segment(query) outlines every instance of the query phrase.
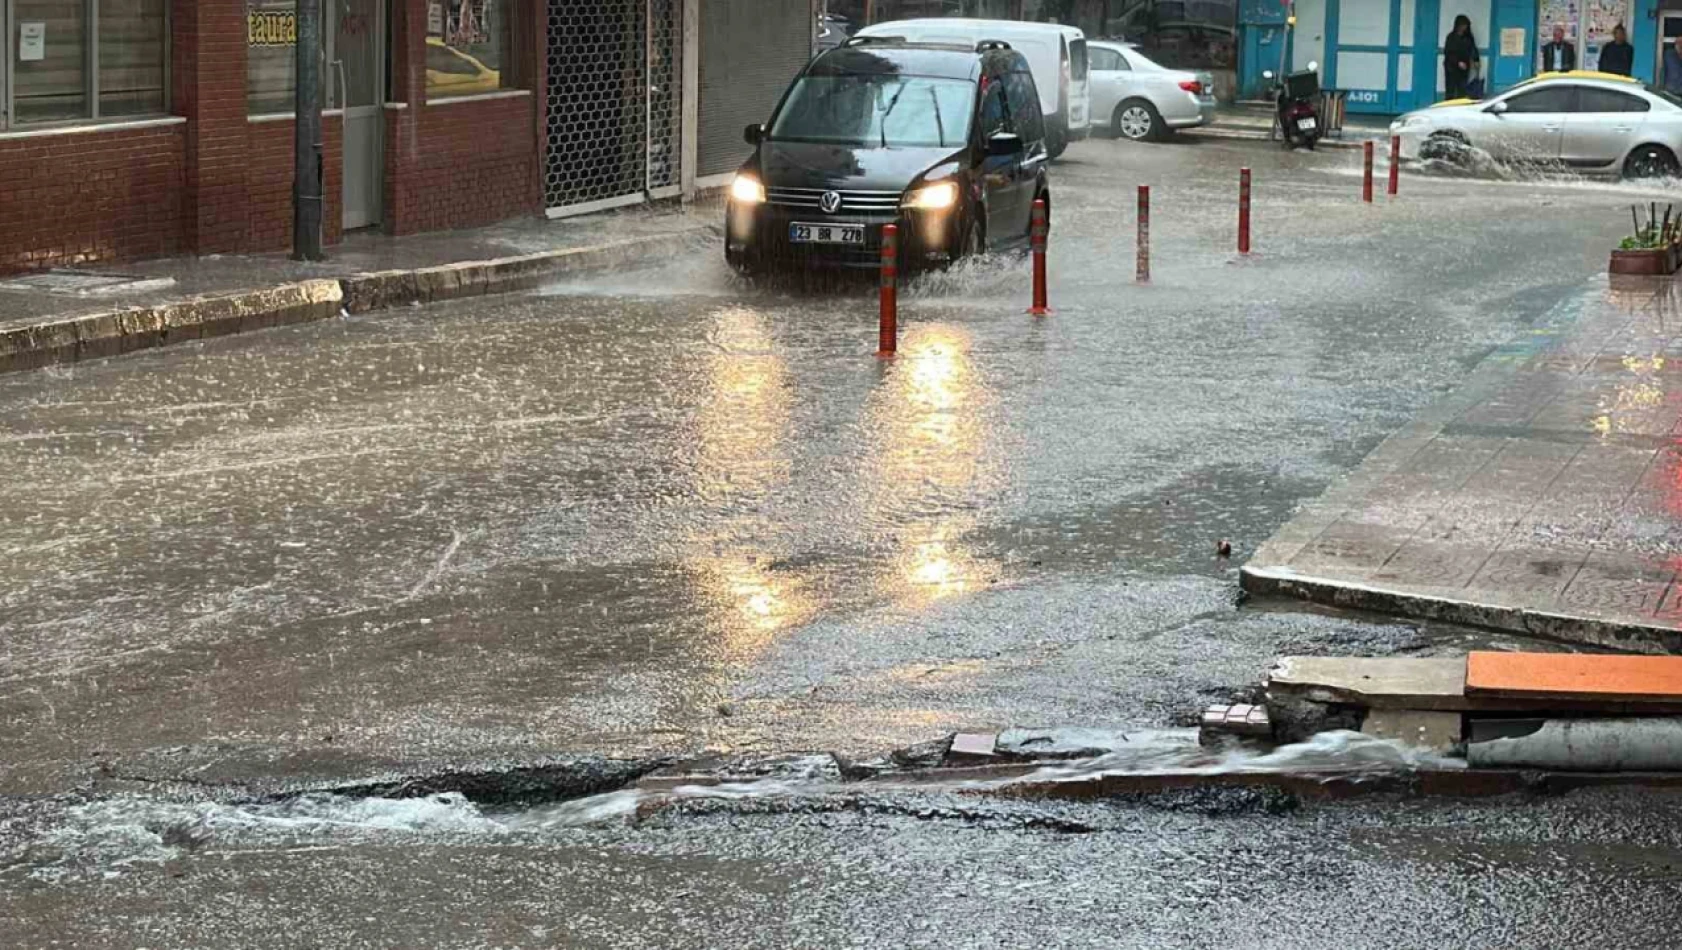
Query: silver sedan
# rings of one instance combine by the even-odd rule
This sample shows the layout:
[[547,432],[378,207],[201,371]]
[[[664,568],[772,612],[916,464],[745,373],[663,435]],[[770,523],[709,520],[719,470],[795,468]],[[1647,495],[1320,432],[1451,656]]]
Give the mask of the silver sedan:
[[1682,168],[1682,99],[1633,80],[1599,74],[1546,74],[1484,101],[1452,100],[1400,116],[1391,126],[1391,133],[1401,136],[1404,157],[1464,161],[1480,150],[1499,163],[1540,163],[1639,177],[1676,176]]
[[1217,106],[1209,74],[1174,70],[1160,66],[1129,45],[1112,42],[1089,41],[1088,48],[1092,125],[1099,128],[1106,122],[1112,133],[1133,140],[1157,139],[1174,129],[1205,125],[1213,120]]

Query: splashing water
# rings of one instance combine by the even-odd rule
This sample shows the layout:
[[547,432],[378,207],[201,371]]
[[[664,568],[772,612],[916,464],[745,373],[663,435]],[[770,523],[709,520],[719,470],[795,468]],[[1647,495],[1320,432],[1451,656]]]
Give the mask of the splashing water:
[[202,847],[224,850],[241,845],[296,850],[322,849],[403,835],[450,839],[530,835],[631,821],[645,804],[699,799],[760,800],[851,794],[974,792],[1002,789],[1016,783],[1074,781],[1111,775],[1281,773],[1371,776],[1424,769],[1464,769],[1465,761],[1350,731],[1324,732],[1306,741],[1269,750],[1208,748],[1198,745],[1193,729],[1128,734],[1115,750],[1099,757],[1047,765],[1022,776],[943,780],[927,773],[883,776],[867,782],[842,783],[808,774],[682,785],[667,790],[627,789],[511,811],[486,811],[456,792],[406,799],[349,797],[317,792],[275,802],[238,804],[162,802],[137,798],[103,800],[70,808],[63,822],[33,843],[23,861],[4,871],[24,868],[35,878],[48,881],[85,874],[113,876],[134,865],[160,864]]

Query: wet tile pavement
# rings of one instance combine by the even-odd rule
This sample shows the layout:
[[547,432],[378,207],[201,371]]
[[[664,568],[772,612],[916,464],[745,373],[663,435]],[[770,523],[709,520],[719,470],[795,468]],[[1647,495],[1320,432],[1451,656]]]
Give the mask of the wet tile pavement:
[[1303,510],[1262,547],[1244,569],[1245,589],[1417,616],[1482,624],[1589,643],[1652,651],[1682,649],[1682,292],[1674,279],[1601,279],[1558,307],[1528,334],[1492,353],[1463,386],[1378,447],[1350,477]]

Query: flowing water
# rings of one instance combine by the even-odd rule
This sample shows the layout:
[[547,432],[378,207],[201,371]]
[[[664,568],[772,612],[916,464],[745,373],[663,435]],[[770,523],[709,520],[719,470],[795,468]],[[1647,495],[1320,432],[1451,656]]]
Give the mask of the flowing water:
[[837,797],[976,794],[1005,790],[1014,785],[1077,782],[1113,775],[1212,775],[1258,773],[1307,773],[1347,779],[1415,771],[1464,768],[1464,761],[1350,731],[1324,732],[1304,742],[1266,750],[1243,747],[1216,749],[1200,746],[1192,729],[1115,734],[1113,751],[1095,757],[1047,764],[1026,774],[980,778],[943,778],[937,773],[891,773],[861,782],[843,782],[822,775],[828,756],[806,756],[783,764],[779,774],[749,778],[696,776],[696,782],[668,788],[627,788],[581,798],[514,809],[481,807],[456,791],[413,798],[356,797],[317,791],[275,801],[246,803],[176,802],[124,797],[77,805],[29,847],[23,859],[0,871],[50,881],[76,875],[117,876],[134,865],[163,863],[192,851],[306,850],[372,841],[421,838],[435,841],[492,840],[630,822],[649,809],[684,801],[786,801]]

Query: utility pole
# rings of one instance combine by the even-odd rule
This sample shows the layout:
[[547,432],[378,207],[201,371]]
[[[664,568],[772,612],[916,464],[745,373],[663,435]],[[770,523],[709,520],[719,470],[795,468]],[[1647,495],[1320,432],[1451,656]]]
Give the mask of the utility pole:
[[294,208],[293,259],[308,261],[324,260],[322,248],[323,193],[321,92],[322,76],[321,52],[322,48],[321,0],[299,0],[296,11],[297,32],[295,47],[296,80],[295,103],[295,153],[293,199]]

